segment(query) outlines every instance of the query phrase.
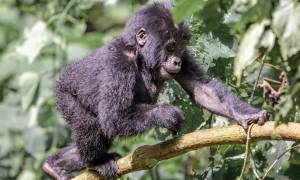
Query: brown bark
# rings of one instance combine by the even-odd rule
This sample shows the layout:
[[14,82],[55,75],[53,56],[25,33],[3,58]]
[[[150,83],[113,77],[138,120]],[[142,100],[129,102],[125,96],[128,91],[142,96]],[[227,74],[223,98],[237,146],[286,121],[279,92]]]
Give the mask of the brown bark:
[[[126,174],[135,171],[149,169],[156,165],[159,161],[171,158],[202,147],[220,144],[240,144],[245,143],[247,134],[244,129],[237,125],[234,125],[226,127],[207,129],[194,132],[169,140],[153,145],[145,145],[138,148],[131,153],[123,157],[116,162],[122,174]],[[268,122],[262,126],[254,125],[251,131],[251,140],[283,140],[300,141],[300,123],[293,123],[283,124],[276,126],[274,122]],[[88,179],[92,180],[105,179],[94,172],[86,171],[72,179],[75,180],[83,180]]]

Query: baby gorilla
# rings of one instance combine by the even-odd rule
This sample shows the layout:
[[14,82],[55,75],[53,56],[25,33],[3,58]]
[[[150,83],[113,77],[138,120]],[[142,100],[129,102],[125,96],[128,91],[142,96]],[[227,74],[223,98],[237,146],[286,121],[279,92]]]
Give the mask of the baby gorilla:
[[190,37],[188,25],[185,21],[178,25],[174,25],[170,12],[170,6],[163,3],[154,3],[146,5],[135,13],[127,25],[122,35],[83,59],[68,66],[57,82],[56,93],[58,110],[75,132],[75,144],[62,149],[56,154],[48,158],[43,165],[44,171],[54,178],[61,179],[69,179],[72,172],[82,169],[86,167],[97,171],[102,175],[108,177],[119,177],[120,173],[115,162],[119,156],[115,153],[107,153],[114,138],[132,136],[144,133],[155,127],[165,127],[173,133],[178,132],[184,117],[180,109],[171,105],[155,105],[158,95],[165,81],[174,78],[190,95],[193,101],[214,113],[236,120],[242,127],[247,128],[250,123],[257,122],[262,125],[267,119],[267,111],[254,108],[242,101],[234,94],[224,87],[222,83],[207,76],[190,55],[186,47]]

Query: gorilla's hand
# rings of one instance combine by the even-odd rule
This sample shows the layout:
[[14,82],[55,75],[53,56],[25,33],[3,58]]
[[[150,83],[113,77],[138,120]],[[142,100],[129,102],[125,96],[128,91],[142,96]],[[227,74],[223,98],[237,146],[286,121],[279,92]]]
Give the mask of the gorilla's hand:
[[167,129],[173,133],[171,134],[177,134],[181,127],[181,125],[184,119],[184,115],[183,113],[178,107],[174,106],[167,105],[163,105],[160,110],[163,115],[163,117],[159,123],[160,125],[161,126]]
[[253,123],[258,123],[259,125],[263,125],[269,118],[270,117],[267,111],[265,110],[259,110],[259,111],[252,114],[248,114],[242,115],[238,118],[236,119],[239,125],[240,124],[244,129],[248,129],[249,125],[251,125]]

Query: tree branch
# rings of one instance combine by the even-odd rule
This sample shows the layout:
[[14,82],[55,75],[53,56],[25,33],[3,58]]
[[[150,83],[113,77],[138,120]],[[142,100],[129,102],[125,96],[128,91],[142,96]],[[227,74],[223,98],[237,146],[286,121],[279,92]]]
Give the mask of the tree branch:
[[[160,161],[171,158],[202,147],[220,144],[241,144],[246,142],[247,135],[244,129],[237,125],[234,125],[226,127],[207,129],[194,132],[169,140],[153,145],[149,145],[141,146],[131,153],[123,157],[116,162],[122,174],[126,174],[134,171],[151,169],[154,166]],[[276,126],[274,122],[268,122],[262,126],[254,125],[251,131],[251,140],[283,140],[300,141],[300,123],[293,123],[283,124]],[[89,179],[93,180],[106,179],[100,176],[97,173],[90,171],[86,171],[72,179],[75,180],[82,180]]]

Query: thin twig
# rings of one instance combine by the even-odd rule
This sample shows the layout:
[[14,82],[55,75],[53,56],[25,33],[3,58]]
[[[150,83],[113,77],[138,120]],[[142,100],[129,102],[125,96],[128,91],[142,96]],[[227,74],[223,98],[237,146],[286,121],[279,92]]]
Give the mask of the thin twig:
[[264,66],[264,60],[266,55],[264,54],[261,59],[261,64],[258,76],[254,84],[251,95],[248,101],[249,102],[251,102],[253,98],[255,90],[257,86],[260,76],[262,72],[262,70]]
[[257,179],[261,180],[260,176],[257,171],[254,160],[253,159],[253,155],[251,151],[250,152],[250,162],[251,168],[253,172],[253,173]]
[[[247,137],[246,145],[245,156],[244,161],[241,173],[239,177],[239,179],[241,179],[243,175],[247,161],[248,157],[248,152],[250,136],[250,132],[253,125],[252,123],[249,129],[248,128]],[[261,59],[261,65],[259,71],[259,73],[253,86],[253,88],[251,94],[251,95],[248,101],[250,103],[253,99],[255,90],[257,86],[260,76],[262,72],[262,70],[264,66],[264,60],[266,55],[264,53]],[[256,58],[259,59],[259,58],[260,57]]]
[[275,80],[274,80],[270,78],[264,77],[263,79],[270,82],[277,84],[281,84],[282,82]]
[[288,152],[293,149],[296,148],[300,147],[300,144],[298,144],[288,149],[279,155],[270,166],[261,179],[262,180],[264,180],[265,179],[267,175],[270,171],[275,165],[279,160],[281,158]]
[[268,63],[265,62],[265,65],[277,70],[281,70],[280,69],[278,66]]
[[247,162],[249,151],[249,143],[251,138],[250,133],[251,135],[251,130],[254,124],[255,123],[252,123],[249,128],[247,132],[246,146],[245,151],[245,155],[243,165],[239,178],[241,180],[244,173]]
[[68,12],[77,1],[78,0],[70,0],[66,6],[65,7],[63,11],[62,12],[55,15],[50,18],[47,22],[48,25],[51,24],[58,19],[62,18],[66,16]]

